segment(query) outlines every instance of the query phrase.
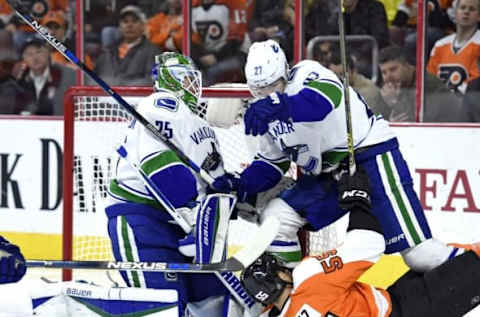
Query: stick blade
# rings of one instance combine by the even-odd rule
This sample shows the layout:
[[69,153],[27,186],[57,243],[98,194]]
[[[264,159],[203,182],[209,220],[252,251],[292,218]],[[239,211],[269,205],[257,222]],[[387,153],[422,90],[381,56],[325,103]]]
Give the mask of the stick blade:
[[231,266],[241,266],[241,270],[243,270],[250,265],[259,257],[264,253],[268,246],[272,243],[276,236],[279,230],[280,226],[280,221],[276,218],[272,216],[265,219],[261,225],[260,225],[255,234],[249,233],[250,238],[246,246],[239,251],[232,257],[228,259],[225,263],[226,265],[229,261]]

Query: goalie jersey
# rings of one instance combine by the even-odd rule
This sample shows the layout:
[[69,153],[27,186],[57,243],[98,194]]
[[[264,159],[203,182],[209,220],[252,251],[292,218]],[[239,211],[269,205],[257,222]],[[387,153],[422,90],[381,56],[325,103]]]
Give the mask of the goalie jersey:
[[[317,175],[324,171],[328,171],[337,167],[339,162],[348,155],[346,117],[343,84],[334,73],[317,62],[309,60],[304,60],[291,69],[285,92],[288,97],[288,102],[292,104],[292,112],[296,112],[294,120],[287,123],[277,120],[270,123],[268,133],[261,137],[258,156],[263,161],[279,166],[286,162],[293,161],[301,168],[303,173]],[[349,87],[354,143],[356,149],[383,142],[395,137],[387,122],[380,116],[373,113],[364,100],[354,89]]]
[[[138,104],[137,111],[151,123],[156,126],[159,131],[189,157],[197,166],[201,166],[207,157],[213,158],[214,163],[210,168],[210,174],[214,177],[223,174],[223,163],[219,155],[219,144],[214,130],[209,126],[207,122],[195,115],[184,102],[167,91],[159,91],[145,98]],[[128,159],[139,166],[158,187],[176,208],[182,207],[189,202],[204,194],[206,185],[193,170],[186,165],[173,150],[169,148],[154,136],[140,123],[133,120],[130,124],[123,144],[128,154]],[[134,170],[128,162],[119,158],[115,172],[115,178],[110,182],[109,194],[111,198],[117,202],[129,202],[142,203],[160,208],[151,194],[146,188],[143,181],[138,177],[138,172]]]
[[[293,290],[278,316],[283,317],[297,317],[301,316],[320,317],[344,317],[348,316],[357,317],[386,317],[390,315],[392,307],[390,296],[388,292],[357,281],[359,277],[375,263],[377,262],[385,246],[383,236],[373,231],[367,230],[353,230],[348,232],[344,243],[336,250],[331,250],[320,256],[305,258],[293,271]],[[273,310],[270,308],[261,315],[263,317],[274,316]]]

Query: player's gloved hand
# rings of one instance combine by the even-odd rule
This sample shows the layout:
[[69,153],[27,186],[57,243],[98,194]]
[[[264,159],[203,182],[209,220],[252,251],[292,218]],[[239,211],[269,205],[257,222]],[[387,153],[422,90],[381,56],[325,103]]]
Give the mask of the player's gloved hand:
[[358,165],[353,177],[349,175],[348,171],[345,171],[340,178],[338,182],[338,199],[340,207],[345,210],[351,210],[359,207],[362,211],[371,212],[372,204],[371,206],[370,189],[370,184],[368,176],[362,166]]
[[291,115],[291,109],[290,105],[287,101],[287,95],[275,92],[264,98],[256,101],[250,104],[244,116],[245,130],[246,135],[251,134],[254,136],[265,134],[268,130],[268,124],[273,121],[278,120],[286,122],[288,121]]
[[24,275],[26,271],[25,261],[24,257],[17,246],[10,243],[2,238],[0,241],[0,284],[16,282],[20,280]]
[[221,176],[216,178],[212,184],[212,189],[218,192],[227,193],[236,192],[237,196],[237,202],[244,202],[247,198],[248,193],[246,191],[246,187],[244,182],[242,178],[229,173],[225,173],[225,174]]

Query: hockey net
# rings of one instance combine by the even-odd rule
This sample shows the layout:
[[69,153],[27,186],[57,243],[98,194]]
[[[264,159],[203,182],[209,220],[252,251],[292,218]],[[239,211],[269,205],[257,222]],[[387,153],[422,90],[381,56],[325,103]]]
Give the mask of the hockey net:
[[[113,98],[97,87],[71,87],[67,93],[65,99],[64,172],[64,213],[63,236],[63,260],[104,260],[113,259],[107,231],[107,221],[104,211],[104,200],[114,167],[114,147],[122,142],[126,128],[131,117]],[[228,129],[215,128],[220,144],[220,149],[227,171],[241,171],[253,158],[256,152],[256,142],[254,138],[245,136],[243,132],[243,125],[239,123]],[[336,225],[315,234],[304,234],[307,253],[316,254],[338,244]],[[251,224],[243,220],[231,221],[229,239],[229,251],[234,252],[241,247]],[[250,93],[244,88],[204,88],[203,98],[248,98]],[[115,87],[116,92],[134,107],[141,98],[150,94],[152,90],[147,87]],[[65,270],[63,279],[71,279],[71,272]],[[289,171],[290,175],[296,177],[295,169]]]

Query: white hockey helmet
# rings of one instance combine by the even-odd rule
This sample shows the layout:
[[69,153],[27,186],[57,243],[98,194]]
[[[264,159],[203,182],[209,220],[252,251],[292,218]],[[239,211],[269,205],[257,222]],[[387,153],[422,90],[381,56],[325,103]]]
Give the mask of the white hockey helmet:
[[288,78],[288,63],[284,52],[276,41],[270,39],[265,41],[253,43],[249,50],[245,68],[245,72],[247,83],[252,94],[256,97],[264,97],[275,91],[281,91],[282,93]]

